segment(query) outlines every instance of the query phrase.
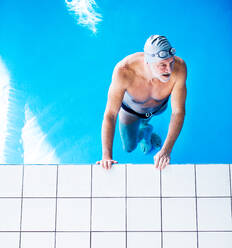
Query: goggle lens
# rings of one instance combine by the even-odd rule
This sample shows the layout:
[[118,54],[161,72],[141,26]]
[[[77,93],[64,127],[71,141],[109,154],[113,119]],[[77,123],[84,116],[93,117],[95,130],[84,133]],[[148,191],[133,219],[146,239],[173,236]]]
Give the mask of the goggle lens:
[[164,58],[168,56],[168,52],[164,50],[162,52],[161,50],[158,54],[158,55],[160,58]]
[[167,55],[169,55],[173,56],[176,52],[176,49],[172,47],[172,49],[171,47],[168,51],[166,50],[162,50],[155,54],[147,54],[153,57],[157,57],[156,56],[163,59],[167,57],[169,56]]
[[171,48],[170,50],[170,54],[173,55],[176,53],[176,49],[175,48]]

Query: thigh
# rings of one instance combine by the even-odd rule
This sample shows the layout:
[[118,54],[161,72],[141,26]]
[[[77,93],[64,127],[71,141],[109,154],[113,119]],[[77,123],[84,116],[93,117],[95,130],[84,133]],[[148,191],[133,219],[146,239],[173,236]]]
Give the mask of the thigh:
[[126,111],[121,107],[119,111],[119,122],[123,124],[127,124],[125,125],[129,124],[139,121],[140,119],[139,117]]
[[136,145],[138,141],[138,137],[140,122],[141,122],[140,118],[134,115],[127,112],[121,108],[119,112],[119,128],[120,134],[122,141],[125,146],[134,146]]

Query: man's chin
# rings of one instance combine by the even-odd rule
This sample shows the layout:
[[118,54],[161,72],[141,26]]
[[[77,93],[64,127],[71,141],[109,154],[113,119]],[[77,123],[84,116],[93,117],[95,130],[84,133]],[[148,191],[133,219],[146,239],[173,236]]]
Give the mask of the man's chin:
[[158,74],[154,71],[152,69],[152,78],[156,78],[162,82],[166,83],[167,82],[169,81],[170,77],[171,76],[167,77],[166,77],[162,75]]
[[160,76],[159,79],[160,81],[165,83],[169,81],[170,80],[170,76],[168,77]]

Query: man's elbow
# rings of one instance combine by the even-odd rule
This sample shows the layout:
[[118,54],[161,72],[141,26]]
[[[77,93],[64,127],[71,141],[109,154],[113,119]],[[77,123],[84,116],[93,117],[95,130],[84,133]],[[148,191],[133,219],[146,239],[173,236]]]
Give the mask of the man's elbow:
[[105,121],[116,122],[117,117],[117,113],[107,112],[105,112],[104,115],[104,119]]
[[177,109],[179,110],[174,110],[172,111],[172,115],[186,116],[185,115],[185,109]]

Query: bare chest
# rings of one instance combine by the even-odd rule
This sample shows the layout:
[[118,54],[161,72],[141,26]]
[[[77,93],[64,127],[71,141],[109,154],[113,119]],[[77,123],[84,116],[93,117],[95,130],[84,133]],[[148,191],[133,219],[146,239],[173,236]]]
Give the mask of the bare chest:
[[164,83],[157,81],[150,82],[141,77],[136,77],[131,83],[127,90],[127,92],[131,97],[134,103],[141,104],[141,106],[146,107],[155,107],[159,105],[171,94],[174,84],[172,77],[168,82]]

